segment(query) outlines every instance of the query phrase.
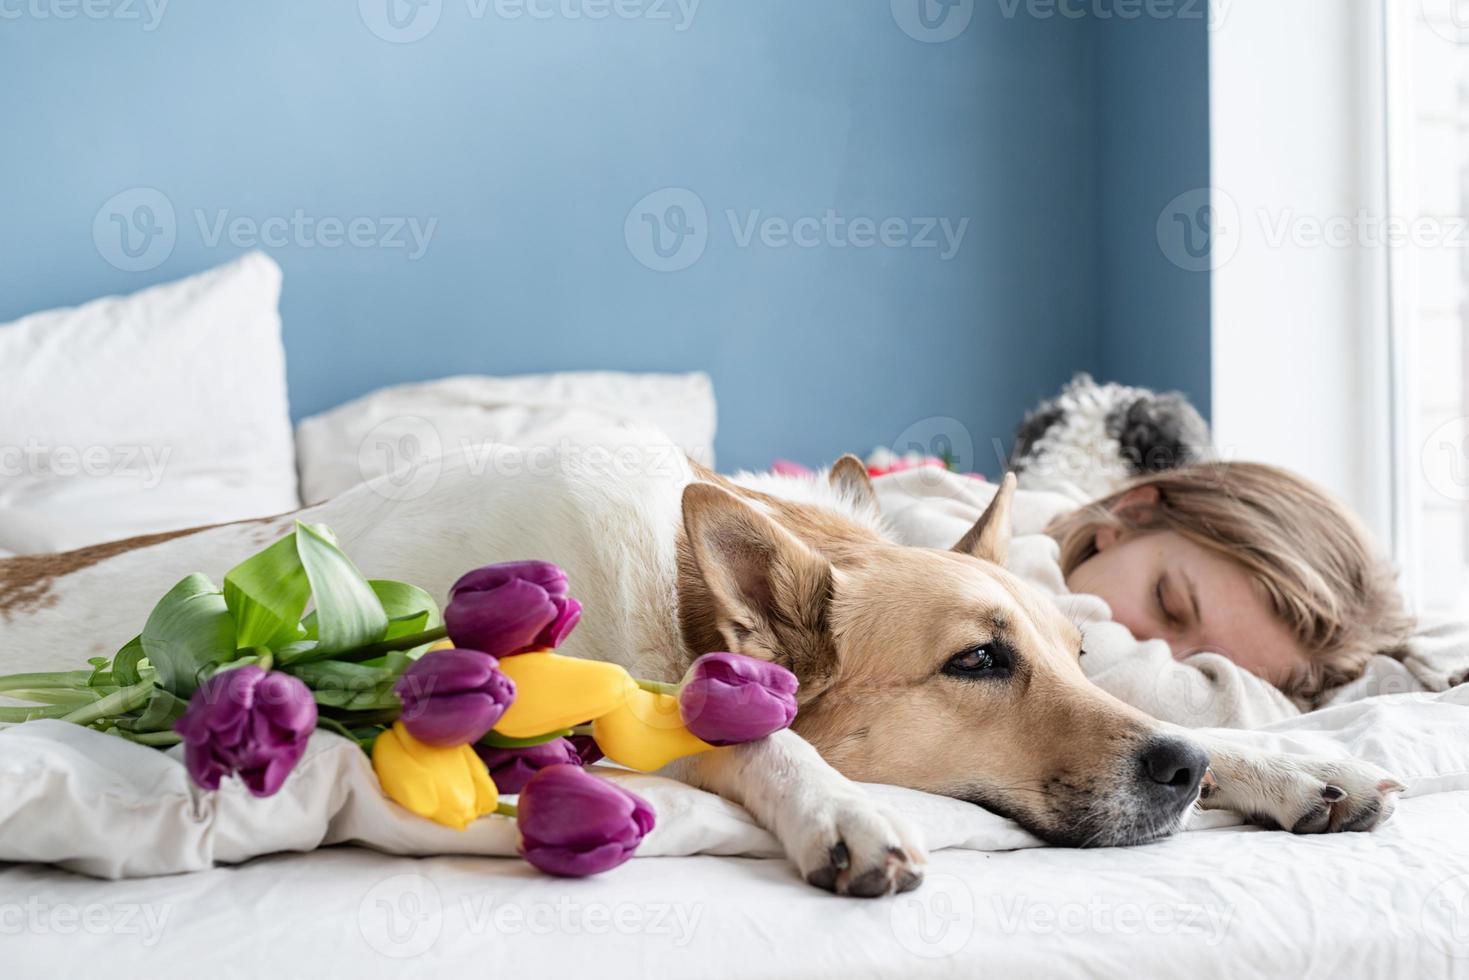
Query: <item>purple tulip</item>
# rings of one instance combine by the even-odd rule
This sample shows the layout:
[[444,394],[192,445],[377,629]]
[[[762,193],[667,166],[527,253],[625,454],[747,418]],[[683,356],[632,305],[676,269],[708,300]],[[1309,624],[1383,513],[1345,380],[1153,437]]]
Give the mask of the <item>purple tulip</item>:
[[521,837],[520,852],[527,861],[544,872],[565,877],[581,877],[606,871],[628,860],[654,825],[654,810],[646,801],[609,781],[592,776],[574,765],[552,765],[535,774],[521,791],[517,805],[517,822]]
[[718,746],[737,744],[761,738],[789,726],[797,713],[796,693],[799,682],[789,670],[770,662],[727,652],[716,652],[703,655],[691,666],[680,685],[678,694],[680,715],[688,729],[705,742]]
[[254,796],[269,797],[278,791],[303,754],[317,720],[317,708],[310,689],[296,677],[251,665],[218,672],[196,690],[184,715],[175,723],[174,730],[184,738],[186,767],[197,786],[216,791],[223,777],[236,773]]
[[529,780],[540,770],[553,765],[582,765],[577,750],[566,738],[558,738],[539,744],[517,748],[498,748],[476,745],[475,750],[485,764],[499,792],[503,794],[518,794]]
[[605,757],[595,738],[590,735],[572,735],[567,740],[573,747],[577,754],[581,766],[591,766]]
[[483,651],[498,658],[537,649],[558,647],[581,619],[581,603],[567,595],[567,576],[557,565],[540,561],[519,561],[486,566],[467,573],[454,584],[444,616],[449,636],[459,645]]
[[413,737],[429,745],[452,746],[474,743],[492,729],[515,697],[515,683],[498,670],[498,660],[475,649],[445,649],[427,652],[406,669],[393,687],[402,703],[400,719]]

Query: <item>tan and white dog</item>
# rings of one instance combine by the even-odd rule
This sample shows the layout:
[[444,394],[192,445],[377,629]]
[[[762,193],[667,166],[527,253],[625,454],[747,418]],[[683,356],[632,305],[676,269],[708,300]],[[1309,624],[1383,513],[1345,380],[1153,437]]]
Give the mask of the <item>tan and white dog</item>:
[[61,554],[0,560],[0,651],[6,671],[63,669],[112,652],[137,631],[153,602],[184,575],[200,570],[218,581],[233,564],[287,532],[295,519],[329,524],[365,575],[414,582],[438,597],[468,568],[511,559],[538,557],[564,566],[587,615],[561,652],[619,662],[640,676],[675,681],[695,656],[720,648],[774,660],[794,670],[801,683],[797,731],[679,761],[667,773],[741,803],[777,836],[806,881],[838,893],[872,897],[917,886],[926,855],[916,834],[851,780],[888,782],[965,799],[1011,817],[1048,842],[1078,846],[1138,844],[1174,833],[1192,806],[1232,809],[1299,832],[1369,829],[1389,815],[1396,783],[1376,766],[1250,752],[1157,723],[1090,684],[1078,664],[1082,635],[1045,596],[1004,570],[1013,479],[1007,481],[979,522],[950,552],[902,546],[886,538],[866,473],[854,457],[842,459],[819,486],[804,482],[790,498],[756,491],[694,465],[656,436],[631,440],[622,432],[618,451],[595,448],[533,453],[501,446],[476,458],[441,461],[427,483],[386,476],[296,515],[127,541]]

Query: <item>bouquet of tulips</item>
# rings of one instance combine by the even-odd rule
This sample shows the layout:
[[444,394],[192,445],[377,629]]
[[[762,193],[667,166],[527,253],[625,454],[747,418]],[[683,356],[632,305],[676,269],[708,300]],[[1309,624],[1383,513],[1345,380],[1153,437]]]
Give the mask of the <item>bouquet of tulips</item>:
[[[462,830],[476,818],[498,815],[516,819],[522,856],[547,873],[580,877],[613,868],[630,857],[655,821],[647,801],[583,769],[603,757],[640,772],[657,769],[676,758],[766,736],[790,724],[796,711],[794,675],[774,664],[729,653],[709,653],[695,662],[678,685],[634,679],[621,666],[554,653],[583,613],[560,567],[525,560],[474,569],[455,582],[443,613],[429,594],[406,582],[364,579],[326,526],[297,523],[294,532],[228,571],[220,588],[200,573],[184,578],[159,601],[136,636],[110,658],[94,658],[89,669],[0,677],[0,694],[36,706],[0,708],[0,723],[55,717],[160,749],[181,744],[192,780],[208,791],[234,775],[257,797],[276,794],[301,758],[313,729],[325,728],[364,747],[385,795],[419,816]],[[501,794],[519,794],[515,805],[500,801]]]

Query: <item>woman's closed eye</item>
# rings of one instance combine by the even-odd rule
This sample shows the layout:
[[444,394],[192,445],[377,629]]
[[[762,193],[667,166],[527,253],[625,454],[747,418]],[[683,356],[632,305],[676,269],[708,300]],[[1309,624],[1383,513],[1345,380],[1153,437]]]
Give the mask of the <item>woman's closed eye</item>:
[[[1159,577],[1155,587],[1155,598],[1157,607],[1163,622],[1170,627],[1180,627],[1184,625],[1184,618],[1176,609],[1178,599],[1170,594],[1169,583],[1166,575]],[[1170,602],[1174,603],[1172,608]]]
[[1155,587],[1155,598],[1158,611],[1164,624],[1173,629],[1193,628],[1203,626],[1196,591],[1188,575],[1164,572],[1159,578]]

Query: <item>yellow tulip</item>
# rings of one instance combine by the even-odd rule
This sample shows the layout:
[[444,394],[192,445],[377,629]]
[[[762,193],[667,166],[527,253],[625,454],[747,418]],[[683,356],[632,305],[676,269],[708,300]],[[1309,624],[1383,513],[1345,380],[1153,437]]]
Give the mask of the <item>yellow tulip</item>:
[[372,764],[385,794],[412,812],[443,825],[462,831],[477,817],[494,812],[498,804],[498,791],[484,764],[470,746],[439,747],[427,745],[413,738],[400,721],[381,733],[372,746]]
[[622,704],[626,686],[632,682],[626,671],[616,664],[569,657],[543,651],[503,657],[499,662],[499,670],[516,684],[516,696],[493,730],[511,738],[528,738],[563,729],[600,717]]
[[629,679],[622,704],[593,721],[593,737],[607,757],[627,767],[642,771],[653,771],[678,758],[706,751],[715,747],[693,735],[681,721],[678,698],[671,694],[650,692]]

